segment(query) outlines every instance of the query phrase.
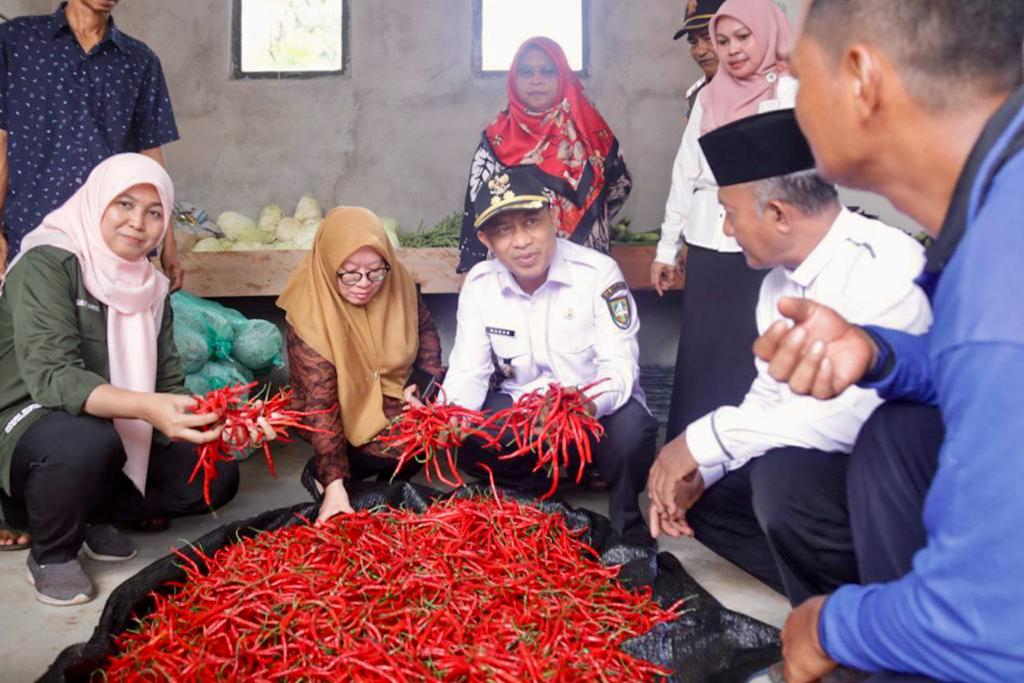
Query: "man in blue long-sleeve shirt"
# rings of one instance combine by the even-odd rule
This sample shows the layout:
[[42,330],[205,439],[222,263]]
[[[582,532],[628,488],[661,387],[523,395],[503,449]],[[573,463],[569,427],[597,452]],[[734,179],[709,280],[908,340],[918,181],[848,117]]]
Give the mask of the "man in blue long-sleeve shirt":
[[[851,325],[829,309],[809,301],[784,300],[779,309],[797,324],[777,324],[755,346],[775,378],[789,382],[794,391],[829,399],[855,383],[876,388],[884,398],[938,405],[945,430],[923,511],[924,547],[917,551],[907,574],[886,582],[845,586],[829,596],[814,597],[792,613],[783,632],[787,680],[798,683],[817,679],[838,664],[875,672],[912,673],[949,681],[1022,681],[1024,677],[1024,445],[1024,235],[1024,90],[1021,86],[1024,1],[1005,0],[811,0],[791,65],[801,84],[796,111],[823,174],[840,183],[880,192],[937,237],[921,280],[933,301],[934,327],[922,337]],[[879,475],[879,489],[888,484],[881,477],[903,477],[894,466]],[[857,545],[870,549],[871,538]]]

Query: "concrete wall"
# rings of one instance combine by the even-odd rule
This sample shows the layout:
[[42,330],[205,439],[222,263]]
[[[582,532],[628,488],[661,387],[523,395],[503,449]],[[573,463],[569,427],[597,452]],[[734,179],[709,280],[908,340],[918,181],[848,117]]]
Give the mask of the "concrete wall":
[[[504,105],[504,79],[474,76],[471,68],[472,2],[468,0],[351,0],[350,73],[344,77],[281,81],[234,81],[230,79],[230,0],[126,0],[114,11],[119,27],[149,44],[163,61],[182,139],[166,148],[167,157],[180,197],[215,212],[231,208],[253,213],[270,201],[291,205],[303,191],[310,191],[326,204],[360,204],[399,219],[405,229],[433,223],[462,204],[469,161],[482,129]],[[668,189],[667,178],[682,129],[682,93],[697,74],[682,45],[670,39],[680,18],[678,2],[625,3],[614,0],[593,0],[591,16],[591,74],[585,87],[620,138],[637,187],[626,211],[643,227],[657,228]],[[0,12],[49,12],[57,3],[49,0],[0,1]]]
[[[230,0],[124,0],[113,15],[122,29],[148,43],[162,59],[182,139],[165,150],[180,198],[216,212],[233,208],[253,215],[267,202],[283,203],[287,211],[302,192],[311,192],[327,205],[356,204],[398,218],[405,230],[432,223],[462,205],[469,160],[483,127],[505,103],[504,79],[474,75],[471,68],[472,0],[350,0],[350,71],[344,77],[284,81],[230,80]],[[683,92],[700,75],[682,42],[671,41],[684,4],[677,0],[590,0],[590,75],[584,86],[621,141],[634,181],[634,191],[623,211],[639,230],[660,225],[673,160],[683,128]],[[677,297],[639,296],[644,363],[674,363]],[[10,15],[51,12],[57,0],[0,0],[0,12]],[[844,198],[906,227],[912,227],[879,197],[844,193]],[[449,349],[452,332],[454,297],[434,297],[432,302]],[[796,24],[803,0],[780,0]]]
[[[162,59],[182,138],[167,148],[167,157],[180,197],[211,210],[238,209],[253,215],[264,203],[279,202],[287,208],[304,192],[311,192],[326,204],[359,204],[399,219],[405,230],[433,223],[462,204],[469,159],[482,128],[504,104],[504,79],[474,75],[471,68],[472,0],[350,0],[350,72],[344,77],[283,81],[232,81],[229,76],[231,36],[229,0],[124,0],[114,13],[120,27],[149,44]],[[660,225],[672,161],[682,132],[682,93],[700,73],[689,60],[684,43],[671,41],[683,4],[674,0],[592,0],[590,23],[591,57],[587,90],[620,139],[636,185],[625,210],[638,228],[651,229]],[[50,12],[56,0],[0,0],[0,11],[10,15]],[[892,215],[882,199],[857,197],[851,201]],[[791,0],[783,3],[796,23],[801,1]]]

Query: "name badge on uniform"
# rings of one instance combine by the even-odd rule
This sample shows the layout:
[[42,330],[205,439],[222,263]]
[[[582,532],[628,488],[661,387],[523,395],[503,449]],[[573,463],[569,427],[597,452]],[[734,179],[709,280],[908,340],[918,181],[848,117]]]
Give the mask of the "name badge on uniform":
[[515,331],[507,329],[495,327],[487,326],[485,330],[487,334],[492,334],[500,336],[509,337],[515,337],[516,335]]
[[602,297],[605,301],[612,319],[616,326],[624,330],[628,328],[632,321],[632,305],[628,287],[624,281],[620,281],[611,285],[602,293]]

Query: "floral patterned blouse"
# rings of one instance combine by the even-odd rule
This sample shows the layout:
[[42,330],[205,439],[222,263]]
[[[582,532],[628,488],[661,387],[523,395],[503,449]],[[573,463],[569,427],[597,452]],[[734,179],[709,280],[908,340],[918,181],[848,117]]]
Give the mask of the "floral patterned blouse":
[[[348,478],[350,474],[348,450],[353,447],[345,438],[338,401],[339,372],[331,361],[322,356],[300,338],[292,327],[288,324],[286,335],[291,385],[294,392],[293,409],[305,411],[325,410],[334,407],[330,412],[308,418],[306,424],[331,433],[312,433],[298,431],[302,437],[311,443],[314,451],[314,471],[323,487],[340,478]],[[441,378],[442,368],[440,336],[431,315],[422,298],[418,296],[419,336],[419,348],[414,366]],[[393,457],[378,440],[373,440],[358,449],[362,454],[385,458]],[[385,396],[383,407],[385,414],[390,420],[402,412],[403,403],[400,399]]]

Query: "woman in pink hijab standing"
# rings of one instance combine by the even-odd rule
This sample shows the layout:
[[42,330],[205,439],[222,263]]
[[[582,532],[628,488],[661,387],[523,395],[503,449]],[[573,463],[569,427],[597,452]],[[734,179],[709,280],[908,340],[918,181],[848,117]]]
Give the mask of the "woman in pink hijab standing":
[[755,309],[763,273],[749,268],[738,243],[722,231],[726,213],[718,201],[718,186],[697,140],[716,128],[750,115],[794,106],[797,83],[788,73],[787,59],[792,43],[789,21],[772,0],[727,0],[710,21],[709,31],[719,59],[719,73],[699,95],[685,129],[673,169],[672,182],[651,279],[660,294],[671,281],[678,255],[685,253],[685,286],[681,316],[681,329],[667,433],[668,441],[684,431],[688,424],[723,405],[739,405],[756,375],[752,347],[757,335]]
[[[6,517],[26,519],[31,538],[27,575],[40,601],[66,606],[91,600],[95,589],[76,558],[81,548],[93,560],[115,561],[133,558],[137,548],[110,524],[157,515],[169,516],[205,512],[200,482],[186,484],[196,458],[193,445],[218,438],[217,431],[200,431],[216,417],[188,413],[192,400],[185,390],[172,333],[167,279],[145,257],[162,239],[170,222],[174,198],[172,181],[159,163],[139,154],[121,154],[98,164],[79,191],[24,238],[19,256],[10,264],[0,301],[0,488]],[[237,464],[221,466],[212,493],[215,507],[233,498],[238,484]]]

